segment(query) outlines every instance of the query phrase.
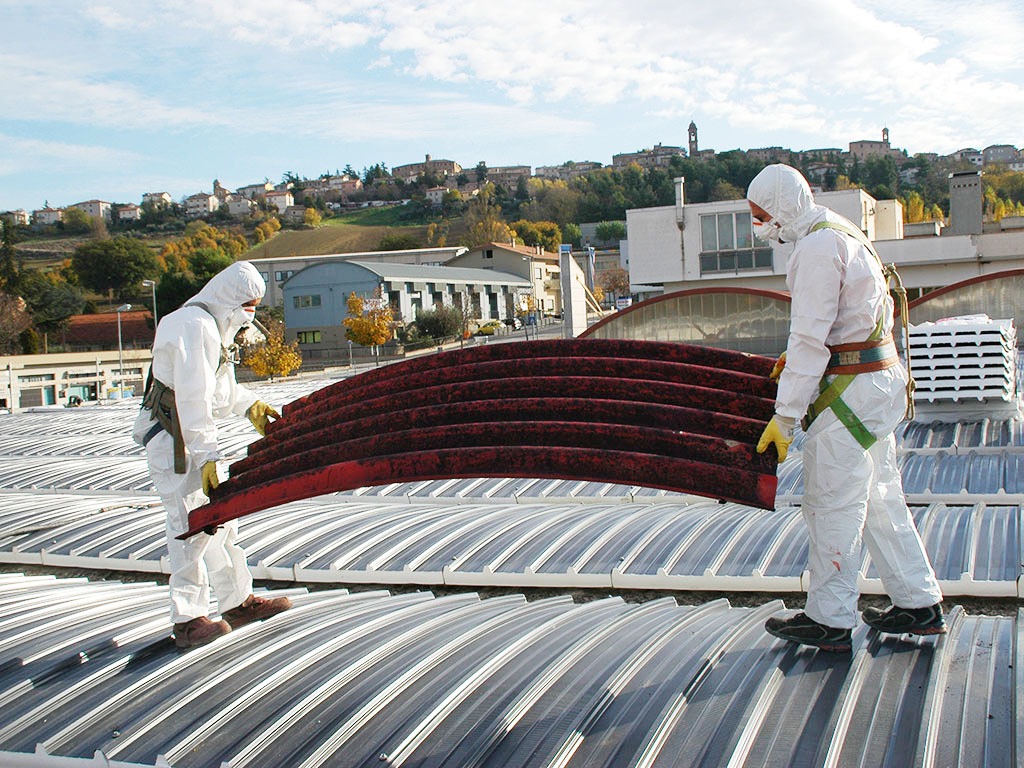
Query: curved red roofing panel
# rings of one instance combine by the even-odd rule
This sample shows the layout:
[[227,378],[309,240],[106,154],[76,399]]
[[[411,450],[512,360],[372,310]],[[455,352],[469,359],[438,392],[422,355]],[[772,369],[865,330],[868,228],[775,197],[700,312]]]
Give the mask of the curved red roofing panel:
[[633,484],[719,498],[766,508],[774,507],[776,458],[773,453],[759,454],[753,449],[774,407],[775,385],[766,378],[774,359],[724,350],[673,343],[593,339],[571,339],[491,345],[421,357],[371,371],[323,388],[285,407],[282,418],[269,426],[267,436],[250,446],[248,456],[231,466],[231,478],[214,491],[211,503],[190,513],[190,534],[249,513],[316,495],[376,484],[460,477],[514,477],[549,478]]

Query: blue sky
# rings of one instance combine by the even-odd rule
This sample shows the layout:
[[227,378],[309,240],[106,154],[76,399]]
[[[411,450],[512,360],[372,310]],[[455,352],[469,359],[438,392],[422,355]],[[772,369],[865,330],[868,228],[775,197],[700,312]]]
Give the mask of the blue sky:
[[91,198],[137,203],[145,192],[168,191],[175,199],[212,188],[213,178],[231,189],[292,173],[311,178],[350,165],[358,171],[379,161],[391,166],[420,161],[426,153],[466,165],[555,165],[571,159],[610,163],[612,155],[661,144],[685,145],[687,124],[697,122],[701,149],[847,147],[850,141],[879,138],[887,126],[892,144],[913,153],[1002,144],[1024,145],[1024,4],[1016,0],[784,0],[719,4],[696,0],[544,0],[440,2],[436,0],[126,0],[47,2],[0,0],[0,210],[63,206]]

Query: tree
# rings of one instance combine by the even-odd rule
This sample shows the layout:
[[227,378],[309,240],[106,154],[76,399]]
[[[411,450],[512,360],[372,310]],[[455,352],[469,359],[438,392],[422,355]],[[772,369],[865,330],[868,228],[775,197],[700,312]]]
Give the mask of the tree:
[[596,229],[596,235],[599,240],[603,242],[616,242],[626,238],[626,224],[622,221],[604,221],[597,224]]
[[314,207],[306,207],[304,214],[304,224],[311,227],[316,227],[320,226],[322,219],[320,212]]
[[114,292],[120,301],[133,295],[142,279],[156,277],[159,271],[158,258],[143,242],[134,237],[120,236],[113,239],[89,242],[77,247],[73,253],[71,265],[82,285],[101,292]]
[[411,234],[398,232],[388,232],[383,236],[379,242],[376,250],[382,251],[403,250],[408,250],[417,249],[422,247],[420,240],[415,236]]
[[488,183],[482,188],[477,196],[467,207],[465,218],[467,230],[461,241],[462,245],[472,248],[494,242],[508,242],[511,238],[511,232],[506,222],[502,219],[500,207],[493,202],[494,186]]
[[20,265],[16,257],[14,228],[10,222],[2,221],[2,240],[0,240],[0,289],[13,294],[18,292],[20,273]]
[[385,343],[393,337],[393,313],[390,306],[383,304],[379,296],[375,296],[375,306],[368,309],[366,301],[353,292],[347,300],[348,316],[344,320],[346,338],[363,346],[377,346]]
[[464,318],[460,309],[453,306],[442,306],[432,309],[422,309],[417,312],[415,323],[420,332],[436,340],[456,337],[460,334],[464,326]]
[[54,274],[34,270],[24,273],[21,282],[21,291],[36,330],[46,334],[55,334],[65,332],[70,317],[81,312],[86,303],[85,297],[79,289],[66,283]]
[[612,293],[613,298],[630,294],[630,285],[629,274],[625,269],[619,268],[613,268],[601,272],[598,276],[597,281],[598,286],[604,289],[604,291]]
[[20,348],[19,340],[23,332],[30,328],[32,321],[25,301],[19,297],[0,293],[0,354],[15,354]]
[[89,215],[80,209],[72,207],[64,209],[61,221],[61,226],[65,233],[70,234],[86,234],[91,233],[93,228],[92,219]]
[[286,376],[300,367],[303,362],[297,339],[290,344],[285,342],[283,323],[270,319],[266,325],[269,335],[262,343],[245,346],[242,351],[242,363],[251,369],[255,375],[262,377]]
[[562,231],[555,222],[547,221],[531,221],[520,219],[509,226],[526,246],[540,246],[551,252],[557,252],[562,240]]

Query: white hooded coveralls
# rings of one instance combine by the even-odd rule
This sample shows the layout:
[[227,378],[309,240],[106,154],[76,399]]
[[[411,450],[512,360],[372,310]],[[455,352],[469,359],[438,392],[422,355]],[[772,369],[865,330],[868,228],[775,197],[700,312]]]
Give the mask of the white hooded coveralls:
[[[809,529],[809,583],[805,614],[819,623],[842,629],[856,626],[857,582],[863,539],[892,603],[903,608],[927,607],[941,602],[942,595],[904,497],[893,432],[905,414],[907,373],[901,364],[884,370],[858,374],[841,397],[877,441],[866,451],[830,408],[817,417],[808,430],[803,450],[804,492],[802,510]],[[791,296],[791,319],[785,366],[778,384],[776,415],[800,420],[819,393],[819,384],[831,356],[827,346],[868,341],[881,317],[883,334],[892,333],[893,305],[878,258],[854,237],[832,228],[811,230],[819,222],[831,222],[856,230],[854,223],[815,202],[807,181],[794,169],[781,164],[768,166],[751,182],[747,197],[780,223],[782,241],[796,244],[787,262],[786,280]]]
[[[242,305],[265,294],[265,282],[252,264],[238,261],[214,276],[196,296],[160,320],[153,346],[152,376],[173,390],[186,453],[186,473],[174,474],[173,437],[162,429],[146,444],[146,455],[152,481],[166,509],[166,533],[170,572],[169,584],[172,622],[182,623],[210,613],[210,585],[217,594],[220,613],[240,605],[252,592],[252,579],[243,550],[237,545],[237,520],[223,525],[212,535],[200,533],[182,541],[176,537],[188,530],[188,512],[209,501],[202,490],[201,469],[206,462],[220,459],[215,420],[232,414],[243,415],[258,398],[236,382],[232,362],[222,362],[222,349],[232,345],[235,334],[250,318],[241,310]],[[141,409],[132,432],[139,444],[155,422],[151,410]],[[200,301],[210,312],[196,305]]]

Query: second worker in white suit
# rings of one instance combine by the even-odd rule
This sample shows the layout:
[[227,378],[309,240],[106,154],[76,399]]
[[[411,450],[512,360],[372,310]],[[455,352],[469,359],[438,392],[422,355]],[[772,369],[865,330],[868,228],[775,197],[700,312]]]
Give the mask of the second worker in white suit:
[[751,182],[747,197],[757,228],[765,238],[795,244],[786,267],[786,280],[791,296],[791,320],[784,365],[779,378],[775,412],[758,445],[759,452],[773,444],[784,461],[797,419],[804,419],[806,438],[802,452],[804,481],[802,509],[809,531],[809,583],[805,611],[789,618],[770,618],[765,627],[771,634],[792,642],[843,652],[851,650],[851,629],[857,624],[858,576],[864,540],[893,607],[885,611],[867,607],[861,616],[867,625],[886,633],[938,634],[946,631],[941,605],[942,595],[905,500],[897,461],[894,431],[906,412],[908,373],[900,362],[893,339],[893,304],[883,266],[869,241],[849,220],[816,203],[803,175],[782,164],[765,167]]
[[[215,420],[233,414],[247,416],[261,435],[276,412],[234,380],[233,339],[241,328],[254,320],[255,308],[265,294],[265,281],[249,262],[235,262],[213,277],[195,297],[161,319],[154,339],[151,379],[132,433],[135,441],[145,446],[151,478],[165,506],[171,612],[176,645],[182,649],[202,645],[248,622],[265,619],[292,606],[287,596],[270,599],[252,595],[252,578],[243,549],[237,544],[237,520],[218,527],[212,534],[201,533],[184,540],[176,538],[188,530],[188,512],[207,502],[210,489],[218,486],[217,462],[220,458]],[[221,620],[210,620],[211,585],[217,597]]]

